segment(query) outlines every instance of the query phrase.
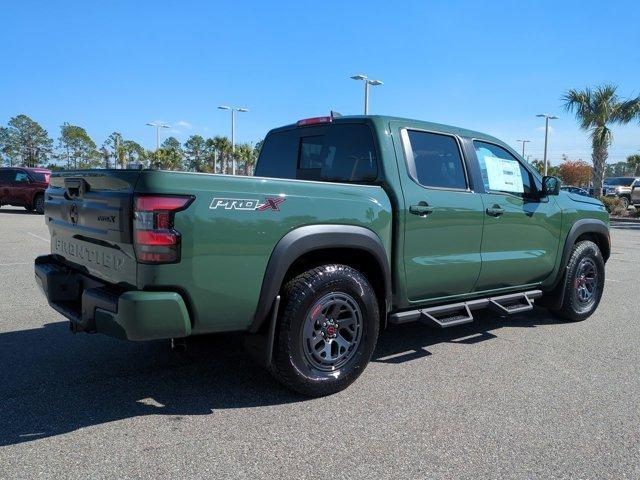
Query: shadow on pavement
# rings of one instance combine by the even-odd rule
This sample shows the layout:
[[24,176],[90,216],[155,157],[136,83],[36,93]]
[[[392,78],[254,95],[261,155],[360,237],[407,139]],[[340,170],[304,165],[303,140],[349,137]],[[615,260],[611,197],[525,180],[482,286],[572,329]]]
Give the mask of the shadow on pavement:
[[[196,337],[188,341],[188,353],[181,355],[171,352],[168,342],[123,342],[99,335],[71,335],[65,322],[45,324],[42,328],[0,333],[0,447],[65,433],[81,428],[144,415],[168,415],[179,421],[182,415],[208,415],[215,409],[253,407],[304,401],[304,397],[289,392],[273,380],[267,371],[257,366],[242,349],[242,337],[235,335]],[[474,343],[496,337],[489,332],[507,325],[527,328],[552,322],[545,310],[537,310],[530,314],[507,319],[491,316],[471,324],[446,330],[437,330],[418,324],[390,328],[382,334],[373,361],[399,363],[428,356],[428,346],[443,342]]]
[[25,209],[21,207],[0,207],[0,214],[4,213],[5,214],[9,214],[30,215],[37,215],[32,211],[28,211]]

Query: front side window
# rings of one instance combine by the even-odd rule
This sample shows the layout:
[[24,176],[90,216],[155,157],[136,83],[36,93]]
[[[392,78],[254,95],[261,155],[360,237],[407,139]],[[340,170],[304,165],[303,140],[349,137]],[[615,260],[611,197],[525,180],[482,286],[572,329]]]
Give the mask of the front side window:
[[421,185],[428,187],[463,189],[467,188],[463,162],[456,139],[452,136],[427,132],[407,130],[413,160],[410,166],[411,172],[417,182]]
[[480,141],[473,141],[480,167],[486,192],[487,191],[511,193],[520,196],[531,194],[533,190],[533,183],[530,172],[512,155],[505,149],[496,145]]

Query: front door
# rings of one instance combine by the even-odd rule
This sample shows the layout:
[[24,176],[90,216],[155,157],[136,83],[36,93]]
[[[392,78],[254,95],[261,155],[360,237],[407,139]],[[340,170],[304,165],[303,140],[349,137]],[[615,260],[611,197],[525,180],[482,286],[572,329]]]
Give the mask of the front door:
[[473,144],[482,173],[486,193],[482,194],[485,210],[485,219],[482,246],[482,268],[475,290],[480,291],[534,284],[543,280],[553,271],[558,252],[561,223],[561,213],[554,196],[540,197],[537,193],[539,189],[532,174],[523,163],[503,147],[494,144],[475,140]]
[[407,297],[411,302],[470,293],[473,289],[481,269],[480,251],[484,216],[482,197],[471,190],[459,140],[454,136],[414,129],[401,129],[401,145],[395,145],[399,162],[404,204],[400,213],[404,228],[403,260],[406,279]]

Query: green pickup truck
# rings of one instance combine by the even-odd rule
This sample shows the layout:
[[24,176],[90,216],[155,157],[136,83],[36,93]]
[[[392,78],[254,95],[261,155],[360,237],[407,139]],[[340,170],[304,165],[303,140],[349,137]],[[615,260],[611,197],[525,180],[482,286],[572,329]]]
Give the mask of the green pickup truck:
[[595,311],[604,289],[605,263],[610,254],[609,219],[603,205],[595,199],[560,191],[557,177],[542,177],[505,143],[482,133],[433,123],[381,116],[328,117],[309,118],[268,132],[252,177],[144,170],[96,170],[54,173],[45,195],[45,218],[51,234],[51,254],[35,259],[35,275],[51,306],[70,320],[73,332],[97,332],[129,340],[174,339],[219,332],[245,332],[247,349],[286,386],[313,397],[341,391],[358,377],[372,357],[379,333],[388,325],[417,321],[445,328],[471,322],[477,309],[488,308],[503,316],[531,310],[534,299],[565,321],[583,320]]

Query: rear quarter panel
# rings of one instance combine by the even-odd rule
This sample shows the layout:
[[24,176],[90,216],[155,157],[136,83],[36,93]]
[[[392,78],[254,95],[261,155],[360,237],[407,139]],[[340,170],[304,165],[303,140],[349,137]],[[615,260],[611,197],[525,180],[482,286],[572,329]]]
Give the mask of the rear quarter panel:
[[[188,209],[175,215],[175,228],[182,234],[182,258],[180,263],[160,266],[138,265],[138,288],[175,289],[187,296],[193,320],[193,333],[245,330],[250,325],[256,308],[267,263],[276,244],[285,234],[298,227],[317,224],[344,224],[362,226],[375,232],[381,240],[388,255],[391,250],[391,205],[382,187],[348,184],[175,172],[157,172],[149,171],[142,174],[136,187],[136,193],[186,194],[195,196],[195,201]],[[275,208],[241,210],[226,208],[216,201],[217,208],[212,208],[213,198],[257,200],[262,204],[267,196],[285,199]]]

